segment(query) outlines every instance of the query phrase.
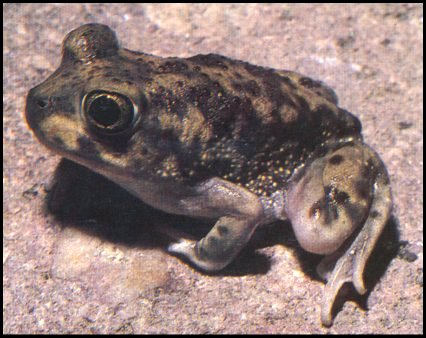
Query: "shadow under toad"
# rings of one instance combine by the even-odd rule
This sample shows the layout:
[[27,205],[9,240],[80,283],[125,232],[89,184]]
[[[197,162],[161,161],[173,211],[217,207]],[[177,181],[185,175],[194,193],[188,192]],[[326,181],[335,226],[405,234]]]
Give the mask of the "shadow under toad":
[[[66,159],[62,159],[56,170],[52,186],[48,190],[46,201],[46,207],[48,212],[53,214],[63,227],[71,226],[76,227],[89,235],[96,236],[108,241],[133,247],[149,248],[156,247],[166,248],[172,242],[172,238],[157,230],[162,226],[175,228],[180,232],[189,234],[193,238],[201,239],[210,230],[214,222],[165,213],[147,205],[117,185],[102,176]],[[265,254],[255,250],[279,244],[292,248],[298,257],[301,268],[311,279],[320,280],[315,270],[322,257],[308,253],[299,246],[289,223],[285,222],[277,222],[258,229],[248,244],[234,262],[220,272],[212,273],[201,272],[210,275],[239,276],[243,275],[266,274],[272,265],[272,259]],[[399,245],[399,237],[396,221],[391,217],[377,245],[365,273],[366,283],[370,291],[385,272],[390,262],[397,254]],[[365,308],[366,299],[368,295],[360,296],[352,289],[346,300],[353,295],[355,301]],[[348,292],[344,287],[341,292]]]

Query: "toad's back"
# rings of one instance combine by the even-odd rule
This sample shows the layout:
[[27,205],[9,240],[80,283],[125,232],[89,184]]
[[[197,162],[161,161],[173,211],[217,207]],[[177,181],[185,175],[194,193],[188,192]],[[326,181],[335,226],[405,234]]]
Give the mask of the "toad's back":
[[168,130],[169,136],[164,148],[177,155],[177,166],[184,179],[204,179],[210,176],[218,176],[244,186],[259,195],[269,195],[288,181],[295,169],[309,162],[310,157],[320,156],[329,150],[354,140],[360,140],[361,124],[351,113],[337,107],[334,93],[326,86],[293,72],[268,69],[229,59],[219,55],[197,55],[188,59],[158,59],[149,72],[155,83],[146,90],[150,108],[154,115],[150,130]]
[[[109,31],[100,31],[96,26],[86,32],[86,43],[95,49],[91,55],[80,55],[80,49],[76,49],[74,36],[70,35],[64,45],[64,57],[60,69],[44,84],[52,94],[61,98],[63,112],[73,106],[76,92],[87,92],[88,85],[98,91],[119,90],[126,94],[135,93],[142,109],[139,123],[133,134],[119,150],[122,164],[136,175],[153,176],[191,184],[210,177],[217,176],[246,187],[257,194],[267,196],[287,183],[296,169],[308,163],[312,157],[321,156],[330,149],[360,138],[360,123],[352,114],[336,106],[337,99],[333,91],[321,83],[293,72],[268,69],[213,54],[195,56],[187,59],[177,58],[162,58],[118,48],[117,40]],[[86,151],[83,146],[79,153]]]

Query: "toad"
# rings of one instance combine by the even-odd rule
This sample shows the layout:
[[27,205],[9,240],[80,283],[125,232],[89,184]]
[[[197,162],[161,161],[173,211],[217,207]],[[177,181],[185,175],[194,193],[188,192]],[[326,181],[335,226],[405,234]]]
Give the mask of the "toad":
[[305,251],[326,256],[316,269],[327,282],[321,306],[321,320],[324,325],[332,325],[332,305],[343,283],[352,282],[358,293],[363,294],[367,291],[363,281],[364,268],[389,217],[392,205],[390,182],[385,166],[377,153],[363,141],[360,122],[354,115],[338,106],[337,97],[333,90],[321,82],[291,71],[265,68],[215,54],[199,55],[187,58],[164,58],[120,48],[115,34],[109,27],[99,24],[86,24],[69,33],[63,43],[61,65],[51,76],[28,93],[26,108],[26,120],[38,140],[55,153],[101,174],[153,207],[169,213],[212,219],[216,222],[208,234],[199,240],[177,239],[167,249],[172,253],[184,257],[201,270],[219,271],[233,261],[258,227],[279,220],[290,220],[299,244]]

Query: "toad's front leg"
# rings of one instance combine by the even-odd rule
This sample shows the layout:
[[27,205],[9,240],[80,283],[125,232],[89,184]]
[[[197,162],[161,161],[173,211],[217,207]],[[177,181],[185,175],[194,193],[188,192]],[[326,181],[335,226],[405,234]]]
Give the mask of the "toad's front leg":
[[196,195],[182,200],[182,206],[188,215],[215,218],[219,218],[215,225],[205,237],[198,241],[182,240],[169,246],[168,250],[173,253],[183,255],[199,268],[208,271],[217,271],[228,265],[248,242],[257,226],[261,224],[264,219],[262,206],[257,196],[249,191],[230,182],[215,178],[200,185],[196,190]]

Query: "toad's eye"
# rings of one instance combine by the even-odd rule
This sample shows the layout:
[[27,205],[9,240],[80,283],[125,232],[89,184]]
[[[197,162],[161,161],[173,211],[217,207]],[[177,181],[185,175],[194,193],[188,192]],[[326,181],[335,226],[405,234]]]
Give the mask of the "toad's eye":
[[137,112],[137,106],[133,103],[131,99],[121,94],[105,91],[92,91],[85,96],[82,103],[83,113],[89,127],[94,131],[106,135],[116,135],[128,131],[135,123]]

